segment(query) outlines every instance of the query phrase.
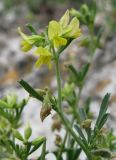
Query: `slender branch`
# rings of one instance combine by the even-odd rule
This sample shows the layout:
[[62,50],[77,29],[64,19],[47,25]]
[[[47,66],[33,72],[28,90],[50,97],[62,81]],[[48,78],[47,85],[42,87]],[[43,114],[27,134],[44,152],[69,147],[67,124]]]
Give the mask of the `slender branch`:
[[45,156],[46,148],[46,139],[43,144],[42,151],[41,160],[45,160]]
[[80,98],[83,86],[81,86],[80,88],[79,86],[79,91],[77,96],[76,97],[76,102],[74,106],[73,105],[73,110],[74,116],[76,116],[78,122],[80,122],[80,118],[78,113],[79,103]]
[[79,144],[87,156],[89,160],[92,160],[91,154],[90,153],[87,147],[88,146],[85,146],[81,140],[75,133],[73,130],[71,125],[68,119],[67,120],[62,111],[62,106],[60,105],[62,105],[61,90],[61,83],[60,74],[59,63],[59,59],[57,55],[57,58],[55,62],[56,70],[57,83],[58,87],[57,85],[58,89],[58,113],[62,120],[65,126],[70,133],[78,144]]
[[57,85],[58,89],[57,87],[58,91],[58,108],[61,112],[62,109],[61,106],[62,108],[62,103],[61,90],[61,82],[60,75],[59,62],[58,57],[56,60],[56,73],[57,77],[56,75],[57,79]]
[[87,156],[89,160],[92,160],[91,155],[87,147],[88,146],[85,146],[81,140],[75,133],[73,130],[71,125],[70,124],[69,120],[65,117],[64,116],[62,112],[59,112],[60,118],[61,116],[62,121],[67,129],[75,140],[81,147]]
[[60,149],[59,152],[57,160],[61,160],[62,153],[64,149],[66,141],[68,136],[68,131],[67,133],[66,131],[65,136]]

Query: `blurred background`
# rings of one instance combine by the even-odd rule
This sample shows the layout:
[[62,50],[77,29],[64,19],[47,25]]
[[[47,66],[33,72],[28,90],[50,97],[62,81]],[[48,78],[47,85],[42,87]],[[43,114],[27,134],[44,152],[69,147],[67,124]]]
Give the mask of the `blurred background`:
[[[25,28],[26,24],[30,23],[37,29],[38,33],[47,25],[50,20],[55,19],[59,19],[64,13],[68,9],[72,8],[79,9],[81,5],[85,3],[91,6],[92,4],[92,0],[0,0],[0,97],[3,97],[5,94],[14,92],[21,98],[26,97],[27,93],[23,90],[17,82],[18,80],[23,79],[27,81],[31,85],[36,88],[41,88],[45,86],[50,86],[55,93],[56,89],[56,79],[54,75],[54,70],[49,72],[46,66],[42,67],[38,70],[33,65],[36,60],[32,53],[28,54],[23,54],[20,48],[20,37],[17,31],[18,26],[21,26],[26,33],[29,33]],[[93,64],[91,68],[84,88],[82,94],[82,98],[85,99],[89,96],[93,97],[92,98],[91,109],[94,113],[97,113],[99,108],[99,104],[102,98],[107,92],[111,92],[111,98],[109,111],[111,112],[111,118],[109,122],[110,128],[114,127],[116,132],[115,119],[116,121],[116,47],[116,0],[96,0],[97,4],[97,13],[95,23],[95,27],[96,31],[101,25],[104,29],[102,41],[102,47],[96,50],[96,52],[93,58]],[[49,125],[47,125],[51,123],[51,119],[49,116],[44,123],[41,123],[39,117],[39,111],[42,104],[32,99],[26,107],[24,113],[23,118],[23,127],[19,130],[23,130],[23,128],[28,121],[30,122],[34,131],[33,135],[35,138],[38,134],[41,135],[47,135],[48,137],[52,134]],[[88,51],[84,48],[78,46],[78,39],[68,47],[64,54],[62,54],[61,59],[62,79],[65,80],[67,75],[67,71],[64,66],[64,64],[70,63],[74,64],[76,68],[80,68],[88,59]],[[82,25],[82,29],[86,34],[87,30],[86,26]],[[49,140],[48,146],[50,146],[54,139]]]

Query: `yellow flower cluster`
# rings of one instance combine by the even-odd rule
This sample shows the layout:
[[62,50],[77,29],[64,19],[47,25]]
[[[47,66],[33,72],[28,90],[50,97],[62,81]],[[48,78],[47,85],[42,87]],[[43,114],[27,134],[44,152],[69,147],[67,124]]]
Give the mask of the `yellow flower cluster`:
[[68,22],[70,21],[69,10],[67,10],[63,16],[63,18],[62,16],[59,22],[55,21],[54,20],[49,23],[48,30],[48,35],[49,39],[53,42],[54,46],[54,47],[58,48],[59,47],[67,44],[67,40],[70,38],[74,39],[80,36],[81,34],[81,32],[79,26],[79,20],[75,17],[72,19],[70,23]]
[[36,63],[36,66],[39,67],[43,64],[47,64],[51,69],[51,60],[53,56],[51,49],[50,50],[52,44],[52,48],[53,46],[55,50],[59,49],[59,47],[64,46],[66,45],[69,39],[73,39],[78,38],[81,34],[81,32],[79,26],[79,21],[75,16],[70,22],[70,19],[69,10],[67,10],[64,15],[63,15],[59,21],[55,21],[55,20],[50,21],[48,27],[47,35],[49,43],[49,44],[45,45],[47,44],[37,47],[35,44],[43,39],[45,39],[45,37],[43,37],[40,35],[36,35],[28,36],[23,33],[20,28],[18,30],[20,34],[23,39],[21,43],[22,50],[25,52],[29,51],[34,45],[38,48],[36,50],[34,53],[39,55],[39,58]]

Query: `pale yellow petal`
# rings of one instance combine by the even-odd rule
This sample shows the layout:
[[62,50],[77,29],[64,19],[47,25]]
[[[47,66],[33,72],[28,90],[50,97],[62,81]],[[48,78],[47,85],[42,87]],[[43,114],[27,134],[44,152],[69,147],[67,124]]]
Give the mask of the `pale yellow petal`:
[[80,29],[77,29],[77,32],[76,29],[74,34],[73,32],[73,37],[71,38],[77,38],[81,36],[82,34]]
[[54,20],[50,22],[48,28],[48,36],[51,41],[52,39],[60,34],[62,29],[60,23],[56,21],[55,22]]
[[43,62],[43,64],[48,64],[49,58],[49,56],[45,56]]
[[44,60],[42,56],[41,55],[37,61],[36,60],[35,67],[39,67],[38,68],[43,64],[43,60]]
[[71,21],[69,25],[69,27],[74,28],[74,27],[79,28],[79,21],[75,16]]
[[76,17],[74,18],[73,18],[68,27],[70,30],[66,35],[68,37],[72,38],[76,38],[80,36],[81,34],[81,32],[79,26],[79,21]]
[[50,69],[52,68],[52,64],[50,60],[48,63],[49,70]]
[[57,48],[61,46],[62,46],[66,45],[67,41],[65,38],[59,37],[55,37],[54,40],[54,46]]
[[52,56],[51,51],[50,53],[48,49],[42,47],[38,47],[35,51],[34,54],[38,54],[44,56]]
[[42,67],[40,66],[45,64],[46,66],[47,64],[50,70],[52,66],[51,61],[51,57],[49,56],[45,57],[47,56],[40,56],[38,60],[36,61],[35,66],[39,68]]
[[22,41],[21,43],[21,47],[22,51],[27,52],[30,50],[31,50],[32,46],[33,45],[31,45],[27,42],[26,41]]
[[59,22],[64,29],[67,25],[68,25],[70,17],[69,16],[69,10],[67,10],[63,16],[61,18]]

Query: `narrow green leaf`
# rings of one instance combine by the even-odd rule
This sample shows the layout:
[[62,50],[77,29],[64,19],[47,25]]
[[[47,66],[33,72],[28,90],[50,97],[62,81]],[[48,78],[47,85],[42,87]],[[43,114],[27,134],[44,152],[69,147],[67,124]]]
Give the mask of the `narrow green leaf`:
[[104,27],[100,27],[100,28],[97,34],[97,41],[99,42],[102,35],[104,31]]
[[[72,159],[73,155],[73,151],[75,151],[71,148],[67,148],[66,150],[67,156],[68,159],[66,160],[73,160],[73,157]],[[63,160],[63,158],[61,159]]]
[[29,99],[22,99],[22,101],[17,104],[17,108],[20,108],[21,109],[27,104],[28,100]]
[[86,112],[85,112],[84,108],[80,108],[79,111],[80,120],[83,121],[85,121],[87,118]]
[[22,80],[20,80],[19,83],[30,95],[31,96],[41,101],[43,101],[43,97],[38,94],[26,81]]
[[90,111],[90,109],[91,97],[88,97],[85,103],[85,106],[84,106],[86,114],[88,115]]
[[29,154],[33,153],[33,152],[39,148],[43,143],[45,141],[45,137],[38,137],[40,138],[36,138],[36,139],[32,141],[32,145],[34,146],[31,150]]
[[67,66],[74,75],[76,78],[77,76],[77,72],[75,68],[71,65],[67,65]]
[[9,139],[10,140],[8,140],[11,147],[15,150],[15,146],[14,142]]
[[71,73],[73,77],[72,78],[75,84],[79,86],[81,86],[84,79],[86,75],[90,65],[88,62],[87,64],[86,64],[78,71],[71,65],[69,65],[67,66],[71,72]]
[[14,94],[10,94],[6,96],[6,100],[10,108],[12,108],[16,106],[17,98],[18,97]]
[[108,113],[104,114],[104,115],[101,120],[100,125],[99,123],[98,129],[101,129],[107,120],[110,114]]
[[79,159],[78,158],[82,150],[81,148],[76,148],[78,149],[74,150],[73,156],[73,160]]
[[32,134],[32,129],[29,124],[28,124],[24,131],[24,136],[26,140],[28,140]]
[[81,138],[85,141],[86,141],[86,139],[80,127],[76,124],[75,126],[74,124],[74,126]]
[[2,100],[0,100],[0,107],[9,108],[9,105],[5,102]]
[[20,139],[18,140],[23,141],[23,138],[19,131],[15,129],[12,129],[13,134],[15,138]]
[[[83,122],[87,120],[87,118],[88,120],[87,115],[85,111],[84,108],[80,108],[79,110],[79,114],[81,122]],[[84,128],[86,132],[88,137],[88,141],[89,141],[91,134],[91,128]],[[85,109],[86,109],[86,108],[85,107]]]
[[90,141],[92,133],[92,129],[90,128],[85,129],[86,132],[88,137],[88,143]]
[[83,81],[88,71],[90,64],[91,63],[86,63],[88,64],[85,64],[82,68],[80,72],[81,80]]
[[27,26],[26,27],[31,31],[33,35],[37,35],[38,34],[33,26],[29,23],[25,25]]
[[99,113],[96,123],[95,127],[96,125],[98,127],[103,117],[106,112],[108,107],[108,103],[110,95],[110,94],[107,93],[104,97],[102,101]]

